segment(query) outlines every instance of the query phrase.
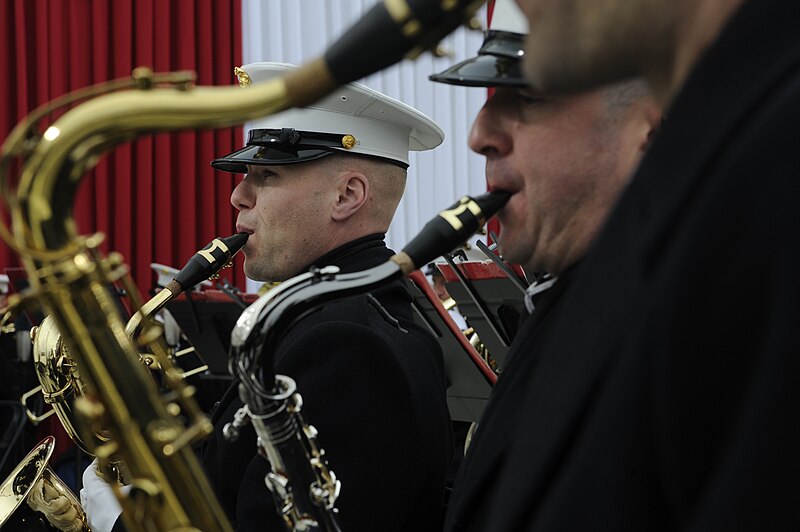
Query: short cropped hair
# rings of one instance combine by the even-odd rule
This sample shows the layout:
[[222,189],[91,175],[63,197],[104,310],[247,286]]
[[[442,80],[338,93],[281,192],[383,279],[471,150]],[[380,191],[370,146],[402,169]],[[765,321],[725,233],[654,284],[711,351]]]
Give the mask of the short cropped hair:
[[387,228],[394,216],[405,189],[407,174],[407,168],[389,160],[374,157],[336,152],[330,156],[323,158],[337,170],[354,169],[359,171],[367,177],[370,184],[373,215]]

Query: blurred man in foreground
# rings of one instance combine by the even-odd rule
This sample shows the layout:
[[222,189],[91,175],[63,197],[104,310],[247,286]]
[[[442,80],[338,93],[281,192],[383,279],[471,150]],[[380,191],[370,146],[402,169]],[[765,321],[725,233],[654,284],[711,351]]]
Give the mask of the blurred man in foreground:
[[800,526],[797,474],[800,469],[800,426],[797,421],[800,338],[797,333],[800,250],[794,243],[800,228],[796,202],[800,194],[796,146],[800,133],[800,8],[789,0],[519,0],[535,30],[529,37],[524,60],[533,85],[551,94],[566,94],[637,75],[644,75],[669,116],[580,269],[549,341],[536,353],[537,361],[520,414],[520,426],[493,490],[484,499],[493,522],[484,530],[797,530]]

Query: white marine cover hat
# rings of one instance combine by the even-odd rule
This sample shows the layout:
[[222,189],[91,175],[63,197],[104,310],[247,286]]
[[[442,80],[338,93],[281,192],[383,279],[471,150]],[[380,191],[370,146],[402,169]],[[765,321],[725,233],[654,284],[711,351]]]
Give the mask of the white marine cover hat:
[[[251,121],[246,147],[211,162],[214,168],[228,172],[247,173],[246,165],[270,165],[293,164],[314,160],[338,152],[381,158],[404,167],[408,167],[408,152],[430,150],[441,144],[444,138],[444,132],[426,115],[407,105],[359,83],[351,83],[342,86],[325,98],[308,107],[292,109]],[[248,85],[273,79],[296,67],[292,64],[273,62],[260,62],[246,65],[236,70],[241,84],[247,91]]]

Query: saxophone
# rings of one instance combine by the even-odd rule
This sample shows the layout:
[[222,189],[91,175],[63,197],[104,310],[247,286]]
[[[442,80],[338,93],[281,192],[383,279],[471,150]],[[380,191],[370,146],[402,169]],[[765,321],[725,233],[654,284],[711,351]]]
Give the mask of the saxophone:
[[[37,423],[55,413],[69,437],[86,453],[91,454],[90,447],[83,439],[77,428],[74,401],[84,394],[84,385],[80,373],[51,317],[47,316],[39,325],[32,328],[30,334],[33,346],[34,368],[40,384],[27,392],[20,399],[30,420]],[[162,309],[173,299],[206,279],[214,276],[231,261],[234,255],[239,252],[247,240],[248,234],[240,233],[224,238],[217,238],[193,255],[187,263],[165,287],[143,305],[128,321],[125,328],[127,335],[135,340],[148,319]],[[41,392],[45,403],[53,408],[41,415],[36,415],[28,406],[28,399]],[[158,363],[153,355],[140,353],[142,363],[152,369],[158,369]],[[100,441],[107,441],[106,437],[100,434],[94,434]],[[128,286],[128,292],[135,295],[135,290]]]
[[[130,475],[131,492],[127,497],[118,492],[126,526],[132,530],[231,530],[226,518],[189,444],[213,431],[211,424],[193,398],[193,389],[181,379],[179,371],[172,364],[162,342],[154,338],[147,340],[161,367],[169,393],[162,395],[146,368],[140,363],[138,347],[125,331],[125,324],[108,287],[127,273],[118,253],[104,258],[99,250],[101,236],[78,237],[71,216],[71,199],[80,177],[102,149],[128,138],[147,121],[181,124],[190,112],[185,102],[169,104],[167,112],[158,93],[166,89],[115,92],[89,101],[67,112],[39,137],[29,121],[18,125],[2,148],[2,170],[7,170],[11,157],[24,156],[16,197],[11,198],[11,213],[14,229],[13,247],[18,251],[31,281],[33,296],[52,318],[86,387],[74,404],[83,437],[104,470],[116,460],[123,460]],[[138,72],[138,80],[156,84],[161,78]],[[98,442],[90,435],[108,431],[109,441]],[[121,107],[113,111],[108,105]]]
[[[405,57],[413,57],[432,46],[475,12],[483,0],[387,0],[373,8],[321,57],[279,78],[244,91],[236,87],[196,87],[189,73],[154,74],[148,69],[136,68],[131,81],[117,81],[73,93],[40,107],[15,127],[0,149],[0,196],[8,205],[13,231],[0,224],[0,235],[20,257],[32,285],[25,297],[14,300],[16,305],[42,307],[51,315],[85,383],[85,395],[74,404],[85,435],[107,430],[111,439],[92,448],[102,467],[116,457],[124,461],[131,477],[131,490],[127,496],[116,489],[126,526],[132,530],[231,530],[190,445],[214,430],[159,341],[152,342],[152,350],[161,365],[165,383],[172,391],[163,396],[139,360],[137,344],[130,338],[108,287],[127,274],[121,255],[100,253],[101,235],[79,236],[72,214],[73,197],[82,177],[109,148],[147,133],[171,130],[227,127],[276,112],[313,103],[339,85],[365,76]],[[37,124],[59,107],[79,103],[40,133]],[[18,178],[12,176],[17,160],[22,160]],[[364,45],[380,41],[381,46]]]
[[238,320],[231,337],[231,370],[240,382],[239,392],[244,405],[235,415],[234,421],[224,427],[224,436],[235,440],[241,427],[250,421],[258,437],[259,453],[269,461],[271,470],[264,479],[277,509],[288,530],[340,530],[335,503],[340,489],[340,482],[329,468],[317,440],[317,431],[302,417],[302,399],[292,378],[274,373],[274,354],[283,336],[297,320],[327,302],[366,292],[409,273],[461,244],[503,206],[510,196],[508,192],[494,191],[475,198],[465,197],[430,221],[415,239],[402,251],[383,264],[360,272],[341,274],[336,266],[313,269],[287,281],[268,292],[244,311]]

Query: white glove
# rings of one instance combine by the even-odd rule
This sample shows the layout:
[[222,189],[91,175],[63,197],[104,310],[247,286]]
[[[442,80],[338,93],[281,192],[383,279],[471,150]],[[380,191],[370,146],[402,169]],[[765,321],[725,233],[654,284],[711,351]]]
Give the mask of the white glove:
[[[83,474],[83,488],[80,492],[81,503],[87,516],[90,526],[94,532],[110,532],[116,521],[123,511],[110,485],[97,474],[98,462],[96,458],[86,469]],[[125,495],[130,490],[130,486],[122,486],[121,490]]]
[[63,494],[48,481],[44,477],[40,477],[27,499],[27,505],[35,511],[43,514],[51,525],[64,532],[81,532],[83,523],[82,515],[76,506],[77,502],[73,493]]

